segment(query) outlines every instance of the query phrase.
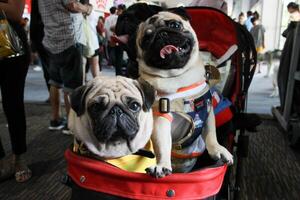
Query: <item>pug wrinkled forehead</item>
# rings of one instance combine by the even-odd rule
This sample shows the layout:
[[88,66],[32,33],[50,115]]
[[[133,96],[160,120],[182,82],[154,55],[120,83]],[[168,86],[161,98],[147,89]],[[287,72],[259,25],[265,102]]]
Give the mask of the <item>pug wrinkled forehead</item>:
[[199,50],[198,46],[197,37],[194,31],[189,22],[189,19],[187,15],[180,13],[175,13],[168,11],[163,11],[156,14],[149,18],[143,23],[140,24],[137,35],[137,48],[138,52],[137,56],[139,61],[143,60],[142,61],[141,65],[145,65],[153,68],[157,68],[166,70],[173,69],[178,69],[183,68],[189,61],[194,52]]
[[183,28],[185,27],[183,26],[188,26],[189,20],[186,18],[174,13],[165,11],[162,11],[146,20],[146,22],[147,26],[145,27],[146,31],[146,34],[150,34],[152,30],[152,28],[157,27],[169,26],[167,27],[172,28],[179,30]]
[[135,113],[142,109],[143,101],[142,95],[136,86],[130,84],[122,79],[118,79],[112,82],[110,81],[106,82],[102,81],[100,88],[96,80],[94,83],[96,84],[91,86],[91,90],[87,97],[86,101],[86,105],[89,113],[92,117],[94,110],[100,109],[104,111],[109,111],[113,112],[112,107],[119,107],[124,110],[128,109],[134,113]]

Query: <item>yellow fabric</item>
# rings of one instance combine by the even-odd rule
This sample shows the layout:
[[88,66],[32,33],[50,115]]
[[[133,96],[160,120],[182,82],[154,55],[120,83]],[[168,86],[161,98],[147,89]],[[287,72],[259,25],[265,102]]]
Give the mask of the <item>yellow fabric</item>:
[[264,48],[261,46],[260,46],[256,48],[257,53],[263,53],[264,52]]
[[[156,165],[156,158],[150,158],[138,155],[127,155],[129,156],[120,157],[122,158],[112,159],[107,160],[105,161],[117,167],[127,171],[132,172],[146,173],[145,170],[147,168],[151,166]],[[151,141],[151,139],[146,145],[144,149],[149,151],[153,152],[153,145]]]

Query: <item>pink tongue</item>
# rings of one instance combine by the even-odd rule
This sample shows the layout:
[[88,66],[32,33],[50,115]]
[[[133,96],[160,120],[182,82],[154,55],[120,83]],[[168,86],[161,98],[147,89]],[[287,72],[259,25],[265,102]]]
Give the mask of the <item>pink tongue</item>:
[[165,55],[171,54],[173,52],[177,52],[179,51],[178,48],[172,45],[167,45],[163,47],[160,51],[160,57],[164,59],[165,57]]

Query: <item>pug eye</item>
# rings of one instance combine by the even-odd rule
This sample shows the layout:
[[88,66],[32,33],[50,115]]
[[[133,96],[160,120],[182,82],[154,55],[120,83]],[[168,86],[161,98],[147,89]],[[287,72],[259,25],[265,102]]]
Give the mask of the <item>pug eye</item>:
[[137,102],[133,102],[129,103],[129,109],[134,112],[138,112],[141,108],[141,105]]
[[181,22],[175,21],[169,21],[167,24],[169,28],[176,29],[177,30],[181,30],[182,29],[182,25]]

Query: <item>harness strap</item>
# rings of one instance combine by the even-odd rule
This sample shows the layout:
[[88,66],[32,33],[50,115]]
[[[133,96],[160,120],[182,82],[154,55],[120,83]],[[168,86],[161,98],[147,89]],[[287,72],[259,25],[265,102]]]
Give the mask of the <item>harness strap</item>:
[[202,155],[203,154],[199,152],[195,152],[188,154],[180,154],[173,151],[171,152],[171,156],[177,158],[182,159],[186,159],[198,157]]
[[201,81],[186,87],[185,87],[178,89],[176,93],[168,94],[160,94],[159,92],[158,96],[159,100],[161,98],[166,98],[170,100],[171,101],[176,99],[185,97],[189,96],[193,96],[193,95],[201,93],[205,88],[206,88],[207,84],[205,81]]
[[171,123],[172,123],[173,119],[173,117],[171,113],[162,113],[158,111],[153,111],[153,115],[155,116],[162,117],[166,119]]

